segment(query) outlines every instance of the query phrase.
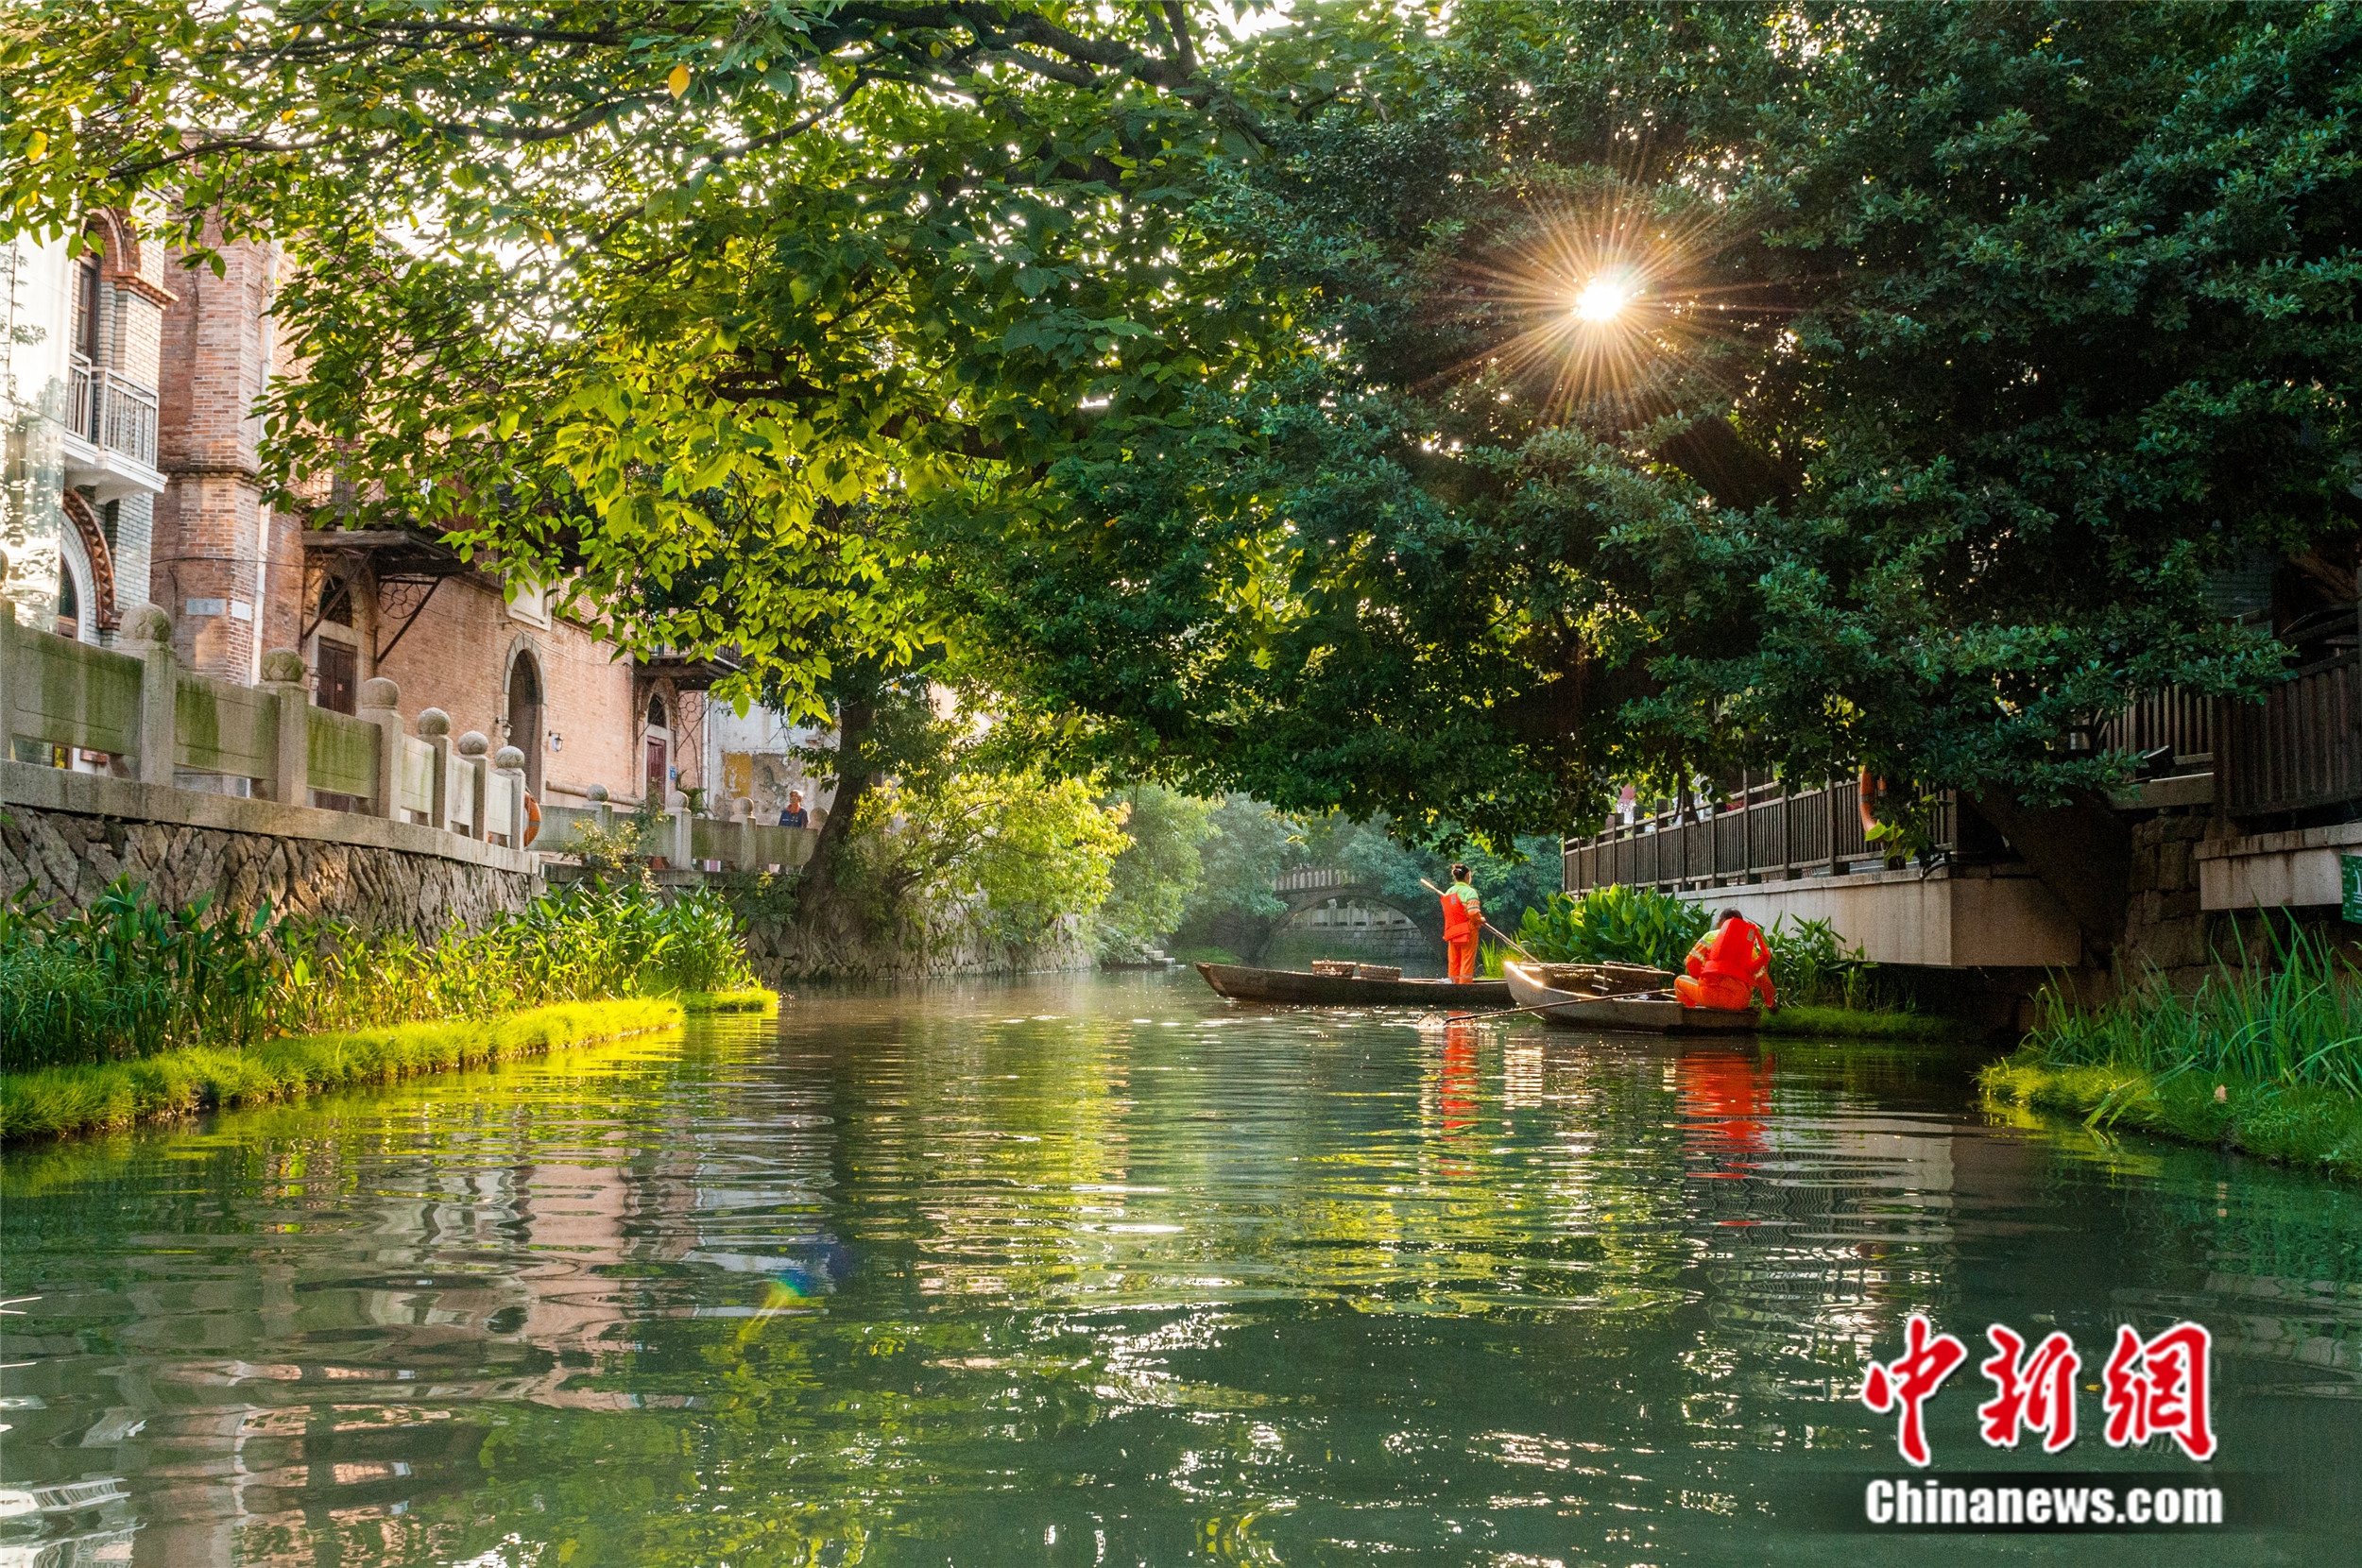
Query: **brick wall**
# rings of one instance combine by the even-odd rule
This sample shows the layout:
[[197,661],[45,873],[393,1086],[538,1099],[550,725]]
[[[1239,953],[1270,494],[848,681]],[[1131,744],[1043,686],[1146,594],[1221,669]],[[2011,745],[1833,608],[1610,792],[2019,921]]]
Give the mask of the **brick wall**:
[[[176,649],[193,670],[235,682],[254,680],[264,642],[268,579],[292,573],[267,571],[270,521],[263,505],[255,455],[261,422],[250,413],[270,374],[273,332],[265,315],[278,262],[276,247],[242,242],[220,248],[225,269],[217,279],[208,267],[171,266],[165,284],[178,296],[162,316],[156,369],[160,400],[159,466],[170,482],[155,509],[148,596],[167,609],[176,622]],[[223,602],[223,613],[207,615],[189,610],[189,600]]]
[[[511,616],[501,592],[481,581],[454,577],[442,583],[377,672],[401,686],[401,708],[409,715],[430,706],[449,713],[454,735],[476,729],[502,745],[501,723],[507,717],[506,690],[512,659],[522,654],[538,661],[543,684],[543,739],[539,757],[541,789],[560,800],[600,783],[620,802],[638,799],[644,775],[638,713],[645,708],[646,692],[635,690],[632,665],[583,628],[556,617],[546,629]],[[695,758],[676,742],[676,760],[687,782],[695,782]],[[390,641],[398,627],[390,620],[377,632],[380,641]],[[546,736],[559,735],[562,748],[551,752]]]

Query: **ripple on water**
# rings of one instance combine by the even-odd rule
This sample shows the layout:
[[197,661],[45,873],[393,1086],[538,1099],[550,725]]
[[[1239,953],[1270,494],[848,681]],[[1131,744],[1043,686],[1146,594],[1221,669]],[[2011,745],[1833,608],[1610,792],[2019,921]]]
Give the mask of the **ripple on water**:
[[[1288,1014],[1229,1008],[1184,975],[820,994],[773,1022],[739,1019],[523,1065],[218,1118],[197,1129],[12,1152],[0,1168],[8,1295],[6,1372],[0,1551],[54,1561],[671,1564],[791,1561],[1767,1562],[1826,1558],[1825,1500],[1892,1458],[1891,1433],[1854,1399],[1864,1360],[1917,1308],[1968,1337],[1989,1321],[2068,1329],[2089,1355],[2121,1321],[2205,1320],[2218,1336],[2218,1425],[2231,1464],[2290,1478],[2274,1504],[2300,1527],[2356,1517],[2362,1218],[2349,1190],[2189,1150],[1994,1119],[1970,1104],[1962,1061],[1899,1049],[1674,1048],[1497,1023],[1422,1034],[1405,1015]],[[1977,1443],[1967,1385],[1930,1406],[1940,1463],[2041,1467]],[[2244,1534],[2217,1542],[2219,1562],[2301,1560],[2302,1535]],[[2079,1562],[2149,1562],[2154,1541],[2079,1542]],[[2092,1454],[2079,1467],[2186,1470],[2168,1456]],[[1908,1543],[1846,1537],[1847,1560],[1906,1559]],[[2023,1556],[2007,1542],[1947,1542],[1969,1556]]]

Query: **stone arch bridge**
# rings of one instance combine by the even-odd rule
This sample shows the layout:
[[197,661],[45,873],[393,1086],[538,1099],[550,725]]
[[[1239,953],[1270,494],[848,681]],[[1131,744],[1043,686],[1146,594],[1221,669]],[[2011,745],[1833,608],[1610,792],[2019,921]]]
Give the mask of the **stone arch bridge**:
[[1435,940],[1419,922],[1419,915],[1429,912],[1409,904],[1398,895],[1344,869],[1307,865],[1284,871],[1275,878],[1273,893],[1288,906],[1272,929],[1272,941],[1286,935],[1320,937],[1363,946],[1374,944],[1419,951],[1435,945]]

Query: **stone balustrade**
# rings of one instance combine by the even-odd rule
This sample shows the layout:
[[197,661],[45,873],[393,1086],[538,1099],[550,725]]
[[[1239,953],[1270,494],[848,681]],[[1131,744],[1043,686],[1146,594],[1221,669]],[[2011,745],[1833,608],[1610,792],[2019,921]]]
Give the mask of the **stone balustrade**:
[[[180,669],[172,651],[172,623],[163,610],[145,605],[130,611],[114,650],[21,626],[0,606],[0,750],[11,778],[0,798],[46,806],[67,780],[13,776],[23,746],[98,754],[110,760],[104,775],[74,774],[72,778],[128,780],[191,799],[179,807],[153,793],[141,795],[152,821],[211,821],[196,801],[244,796],[243,830],[269,831],[246,822],[264,804],[338,812],[303,829],[303,836],[375,842],[355,818],[429,828],[472,844],[522,855],[530,835],[536,851],[564,853],[580,824],[612,828],[616,815],[600,790],[590,810],[539,806],[541,829],[531,835],[523,754],[472,730],[454,737],[450,715],[429,707],[405,723],[397,684],[384,677],[362,682],[354,715],[313,706],[303,659],[291,649],[264,654],[258,685],[246,688]],[[792,870],[809,860],[817,833],[752,823],[693,818],[676,792],[639,852],[662,856],[672,868],[719,867],[742,871]]]
[[286,807],[324,807],[397,823],[428,826],[479,843],[522,851],[526,834],[522,755],[509,747],[488,758],[488,742],[477,733],[451,741],[449,717],[431,707],[419,714],[416,736],[407,733],[396,682],[381,678],[363,682],[356,713],[349,716],[312,705],[301,656],[288,649],[264,655],[260,683],[250,688],[214,680],[180,668],[172,651],[170,620],[152,605],[128,616],[117,650],[103,649],[17,624],[12,615],[0,614],[0,733],[8,761],[16,762],[24,743],[105,756],[108,775],[197,793],[240,795]]

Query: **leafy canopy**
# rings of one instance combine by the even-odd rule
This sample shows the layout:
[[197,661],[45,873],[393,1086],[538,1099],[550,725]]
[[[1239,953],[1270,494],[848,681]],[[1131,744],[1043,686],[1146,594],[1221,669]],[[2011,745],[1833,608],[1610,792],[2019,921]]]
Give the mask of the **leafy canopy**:
[[1404,29],[1392,70],[1273,132],[1275,155],[1207,200],[1204,221],[1255,261],[1251,288],[1305,306],[1320,352],[1190,390],[1187,418],[1138,432],[1119,454],[1076,449],[1056,466],[1066,510],[939,512],[932,545],[1009,690],[1079,721],[1101,759],[1298,809],[1387,813],[1421,832],[1456,818],[1490,837],[1597,816],[1617,781],[1675,789],[1745,764],[1811,782],[1866,760],[1884,777],[2045,799],[2102,781],[2126,759],[2067,756],[2061,741],[2144,688],[2252,693],[2283,656],[2212,612],[2208,576],[2256,547],[2341,579],[2362,503],[2354,380],[2360,12],[2351,8],[1577,6],[1503,3],[1456,9],[1435,37]]

